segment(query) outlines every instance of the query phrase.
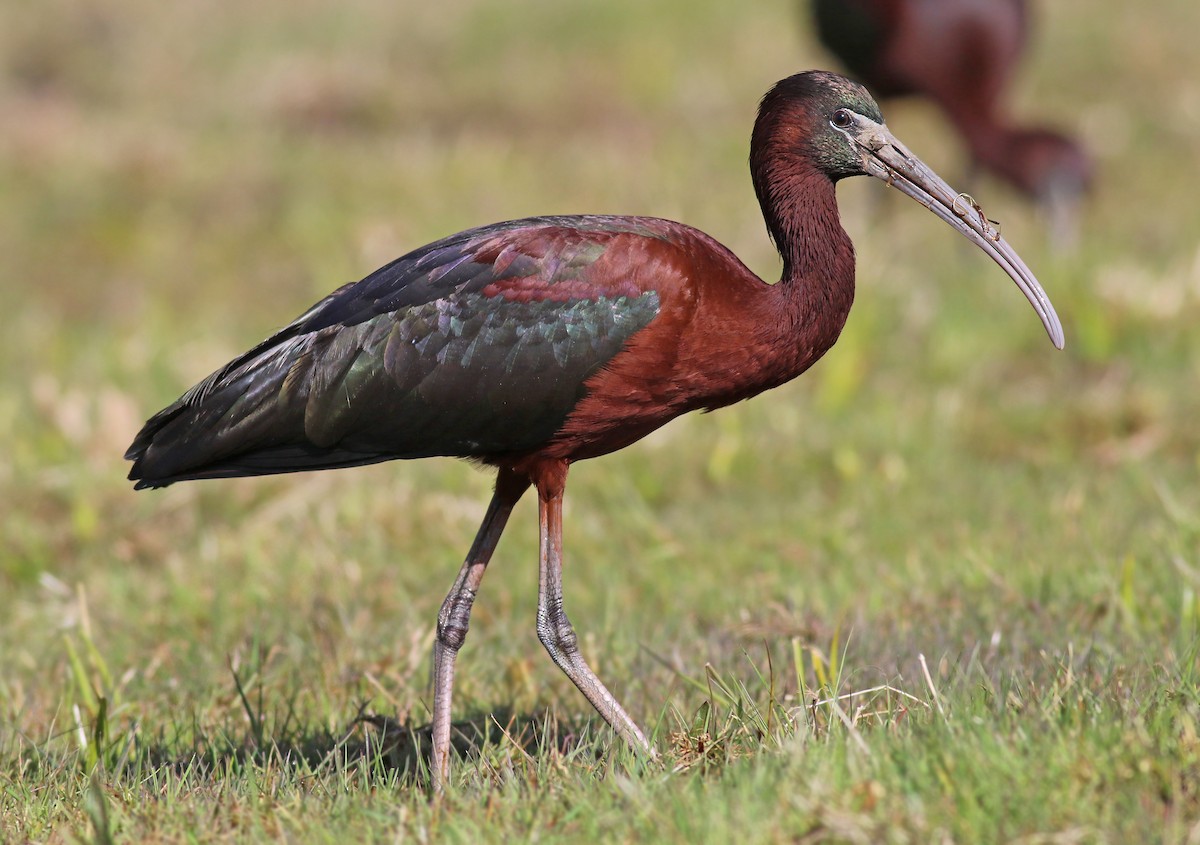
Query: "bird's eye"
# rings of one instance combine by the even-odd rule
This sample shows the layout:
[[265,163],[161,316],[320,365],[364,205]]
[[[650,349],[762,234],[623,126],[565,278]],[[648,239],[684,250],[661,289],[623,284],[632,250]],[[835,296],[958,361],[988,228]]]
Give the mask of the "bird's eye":
[[835,111],[832,116],[832,124],[839,129],[845,129],[850,127],[853,122],[853,118],[851,112],[843,108]]

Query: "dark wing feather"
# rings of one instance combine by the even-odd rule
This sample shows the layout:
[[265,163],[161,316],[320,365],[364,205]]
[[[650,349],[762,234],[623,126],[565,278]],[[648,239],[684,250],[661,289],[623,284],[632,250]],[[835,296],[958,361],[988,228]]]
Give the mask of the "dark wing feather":
[[[813,0],[812,7],[818,37],[822,44],[842,62],[854,77],[871,86],[874,93],[880,96],[891,96],[904,93],[901,83],[881,77],[878,71],[879,57],[896,24],[895,3],[866,0]],[[882,81],[886,90],[879,90]]]
[[585,383],[658,314],[659,298],[655,291],[589,282],[589,272],[616,234],[658,235],[645,223],[623,217],[532,218],[470,230],[428,245],[331,294],[267,340],[225,365],[149,420],[126,454],[138,487],[161,486],[185,479],[265,474],[358,465],[391,459],[446,455],[479,458],[528,451],[549,440],[586,392]]

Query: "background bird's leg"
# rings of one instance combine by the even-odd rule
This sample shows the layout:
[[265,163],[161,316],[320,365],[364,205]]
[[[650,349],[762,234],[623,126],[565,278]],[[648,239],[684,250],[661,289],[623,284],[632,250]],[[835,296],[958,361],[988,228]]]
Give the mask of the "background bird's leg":
[[456,656],[466,637],[472,605],[485,571],[513,508],[530,482],[525,478],[503,469],[498,474],[494,494],[482,523],[454,584],[444,600],[438,616],[437,631],[433,650],[434,676],[432,744],[432,780],[435,791],[441,792],[447,779],[450,744],[452,691]]
[[654,753],[643,733],[586,663],[579,649],[577,636],[563,608],[562,581],[562,503],[566,472],[564,463],[553,482],[545,483],[543,478],[538,478],[540,525],[540,569],[537,629],[539,638],[553,659],[608,723],[629,745],[653,757]]

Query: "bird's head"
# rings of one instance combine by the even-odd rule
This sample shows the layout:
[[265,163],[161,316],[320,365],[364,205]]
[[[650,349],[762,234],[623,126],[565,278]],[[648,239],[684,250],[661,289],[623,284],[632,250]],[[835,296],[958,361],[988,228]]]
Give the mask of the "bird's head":
[[1093,184],[1094,164],[1086,150],[1072,138],[1050,129],[1021,127],[1006,130],[999,135],[994,150],[988,151],[992,158],[987,163],[1022,192],[1033,197],[1047,224],[1052,244],[1057,247],[1068,247],[1075,244],[1082,203]]
[[995,168],[1021,190],[1041,201],[1046,201],[1048,193],[1059,192],[1079,198],[1090,189],[1093,178],[1094,165],[1087,152],[1078,142],[1057,131],[1038,127],[1032,128],[1020,127],[1000,133],[995,160],[987,163]]
[[878,105],[863,86],[837,74],[820,71],[811,71],[791,76],[777,83],[762,99],[754,131],[754,146],[762,148],[781,158],[800,157],[834,181],[864,173],[860,155],[847,143],[843,130],[851,126],[852,115],[860,115],[880,125],[884,122]]
[[808,71],[781,80],[763,98],[751,140],[751,163],[755,184],[764,211],[780,206],[779,198],[788,192],[788,179],[822,176],[833,182],[856,175],[872,175],[916,200],[989,255],[1013,280],[1037,312],[1051,340],[1060,349],[1063,345],[1063,328],[1046,294],[1032,273],[972,198],[954,190],[900,142],[887,127],[876,101],[863,86],[832,72]]

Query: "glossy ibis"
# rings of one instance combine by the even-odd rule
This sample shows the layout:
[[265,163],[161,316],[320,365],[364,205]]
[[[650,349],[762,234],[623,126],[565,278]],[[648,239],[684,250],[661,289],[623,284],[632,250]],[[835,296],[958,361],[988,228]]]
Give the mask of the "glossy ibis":
[[1006,114],[1002,99],[1028,39],[1029,17],[1026,0],[812,0],[819,40],[862,82],[881,98],[915,95],[926,97],[938,106],[961,135],[976,166],[988,170],[1036,202],[1047,214],[1054,243],[1071,241],[1077,206],[1091,180],[1090,158],[1076,141],[1047,128],[1016,125]]
[[495,491],[473,544],[439,613],[434,647],[433,780],[439,790],[447,777],[453,671],[483,574],[515,504],[529,485],[537,488],[541,539],[537,634],[552,658],[620,736],[636,748],[652,753],[644,734],[585,663],[562,603],[562,502],[570,463],[622,449],[685,412],[729,405],[797,377],[835,343],[854,296],[854,250],[839,220],[834,184],[843,177],[870,174],[911,196],[976,244],[1004,269],[1034,306],[1055,346],[1063,346],[1062,326],[1039,283],[976,205],[963,199],[897,141],[865,88],[835,74],[808,71],[780,81],[762,100],[751,141],[750,167],[766,225],[784,261],[781,281],[767,285],[716,240],[686,225],[656,218],[609,216],[535,217],[471,229],[417,249],[320,301],[272,337],[217,370],[147,422],[126,454],[137,488],[163,487],[178,481],[347,467],[397,459],[449,455],[496,467]]

